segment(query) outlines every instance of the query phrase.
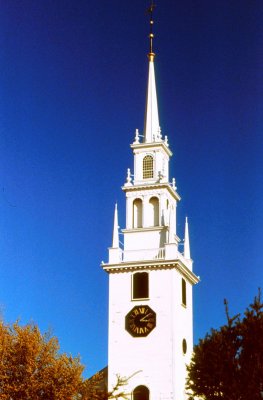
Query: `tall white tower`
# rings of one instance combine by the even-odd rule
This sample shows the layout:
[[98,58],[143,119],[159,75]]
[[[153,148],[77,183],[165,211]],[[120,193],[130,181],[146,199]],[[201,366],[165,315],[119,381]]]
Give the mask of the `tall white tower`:
[[128,168],[127,180],[122,189],[126,196],[126,226],[122,231],[125,243],[121,246],[119,240],[117,204],[115,209],[112,247],[109,250],[109,261],[101,265],[109,274],[109,327],[108,350],[108,381],[109,391],[116,383],[116,376],[129,377],[127,388],[123,389],[128,393],[131,400],[184,400],[188,398],[185,390],[186,366],[190,361],[193,344],[193,329],[192,286],[198,282],[198,277],[193,273],[187,219],[185,225],[184,253],[179,252],[178,245],[180,240],[176,232],[176,208],[180,198],[175,185],[175,179],[169,180],[169,163],[172,153],[169,147],[167,136],[162,137],[159,120],[154,68],[153,35],[152,30],[153,20],[152,15],[153,7],[152,5],[150,22],[151,30],[150,34],[149,71],[144,131],[142,142],[137,129],[131,146],[134,156],[134,176]]

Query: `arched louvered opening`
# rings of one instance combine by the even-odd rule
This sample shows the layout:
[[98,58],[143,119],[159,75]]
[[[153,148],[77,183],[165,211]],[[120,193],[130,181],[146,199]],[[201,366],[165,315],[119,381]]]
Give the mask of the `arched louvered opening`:
[[141,228],[142,226],[142,200],[140,199],[135,199],[133,203],[133,228]]
[[159,199],[156,197],[152,197],[149,202],[149,225],[152,226],[159,226]]
[[153,157],[149,155],[148,155],[143,158],[143,179],[152,178],[153,178]]

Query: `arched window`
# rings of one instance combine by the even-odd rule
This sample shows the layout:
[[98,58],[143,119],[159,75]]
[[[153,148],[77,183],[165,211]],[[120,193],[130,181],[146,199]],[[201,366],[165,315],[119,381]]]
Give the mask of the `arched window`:
[[149,155],[148,155],[143,158],[143,179],[152,178],[153,178],[153,157]]
[[152,197],[149,202],[149,225],[152,226],[159,226],[159,199],[156,197]]
[[184,278],[182,278],[182,303],[185,307],[187,303],[186,288],[186,282]]
[[133,392],[133,400],[149,400],[149,390],[146,386],[140,385],[135,388]]
[[139,272],[134,274],[133,275],[132,289],[133,299],[138,299],[149,298],[149,277],[147,272]]
[[142,226],[142,200],[140,199],[135,199],[133,203],[133,228],[141,228]]

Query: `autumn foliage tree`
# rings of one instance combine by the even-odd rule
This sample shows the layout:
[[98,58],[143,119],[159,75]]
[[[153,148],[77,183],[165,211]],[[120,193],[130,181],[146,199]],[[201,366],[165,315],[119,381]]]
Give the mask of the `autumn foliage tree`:
[[263,306],[261,298],[260,290],[253,303],[246,309],[243,317],[237,315],[231,318],[229,315],[227,303],[225,302],[226,307],[227,323],[218,330],[212,329],[210,333],[195,346],[191,363],[188,368],[188,373],[187,388],[191,394],[190,399],[194,399],[199,398],[205,400],[262,400],[263,396]]
[[97,373],[89,379],[84,382],[83,383],[80,390],[81,400],[121,400],[119,399],[127,400],[130,398],[126,392],[125,388],[128,383],[129,378],[124,378],[118,375],[116,377],[116,383],[109,393],[107,389],[107,384],[105,380],[105,370],[104,370]]
[[30,324],[22,327],[17,323],[10,325],[6,325],[0,320],[0,400],[74,400],[80,398],[78,394],[80,388],[83,383],[82,376],[83,367],[78,358],[73,358],[64,354],[59,354],[59,345],[57,339],[47,334],[42,335],[37,326]]
[[127,399],[123,388],[127,383],[127,378],[116,377],[116,384],[112,391],[108,394],[107,387],[107,376],[106,369],[99,372],[89,379],[85,379],[81,376],[84,369],[78,357],[74,358],[65,354],[59,353],[59,344],[57,338],[48,334],[42,334],[37,326],[33,324],[28,324],[24,326],[20,326],[17,322],[11,325],[6,325],[0,319],[0,400],[86,400]]

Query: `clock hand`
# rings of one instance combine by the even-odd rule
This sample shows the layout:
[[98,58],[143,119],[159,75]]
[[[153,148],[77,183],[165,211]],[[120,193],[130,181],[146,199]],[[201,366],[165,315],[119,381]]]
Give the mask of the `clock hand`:
[[150,313],[148,314],[142,318],[141,317],[140,322],[149,322],[149,319],[145,319],[147,318],[152,314]]

